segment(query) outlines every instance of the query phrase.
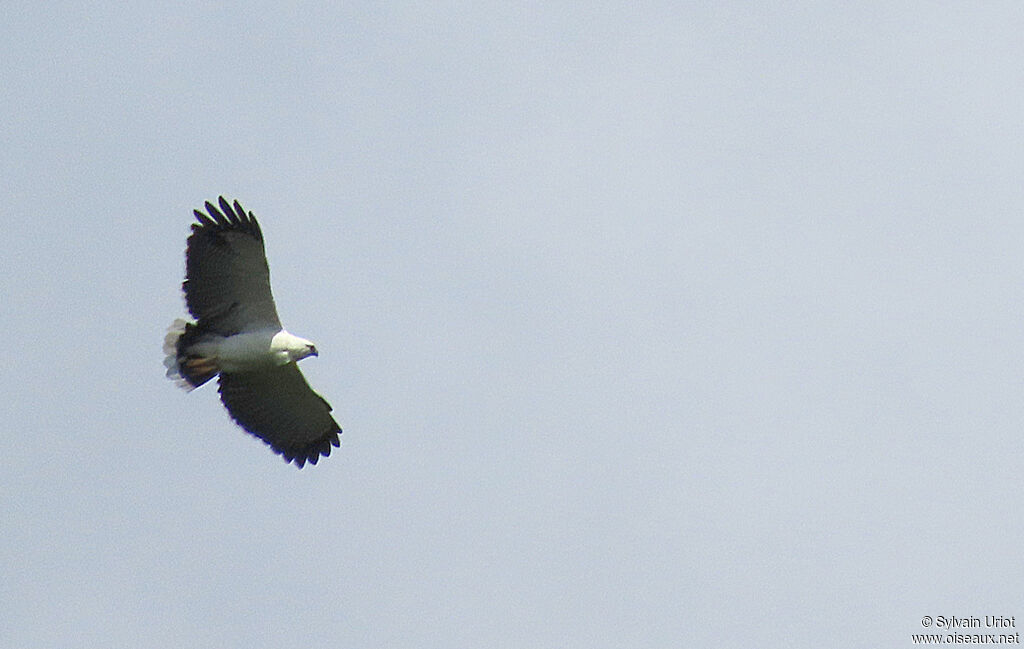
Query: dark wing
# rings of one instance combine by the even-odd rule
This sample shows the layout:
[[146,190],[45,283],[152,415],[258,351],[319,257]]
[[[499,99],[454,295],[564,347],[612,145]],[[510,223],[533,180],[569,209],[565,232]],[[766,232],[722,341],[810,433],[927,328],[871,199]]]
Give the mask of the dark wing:
[[300,469],[308,461],[315,465],[320,456],[329,456],[332,446],[340,447],[340,427],[330,414],[332,408],[323,398],[312,390],[294,362],[263,371],[220,374],[219,391],[223,402],[233,419],[248,432],[260,438],[289,462],[294,461]]
[[187,241],[186,264],[186,279],[183,285],[188,310],[199,322],[200,328],[224,335],[263,329],[282,329],[272,296],[262,233],[253,213],[246,213],[236,200],[232,206],[220,196],[220,211],[209,202],[204,203],[208,214],[194,210],[198,223],[191,225],[192,232]]

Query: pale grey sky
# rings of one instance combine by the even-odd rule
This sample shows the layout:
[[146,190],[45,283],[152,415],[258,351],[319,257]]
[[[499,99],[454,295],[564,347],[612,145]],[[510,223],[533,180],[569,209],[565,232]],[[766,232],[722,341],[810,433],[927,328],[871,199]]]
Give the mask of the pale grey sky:
[[[0,191],[3,225],[0,323],[7,343],[0,378],[6,408],[0,460],[0,647],[252,647],[527,648],[911,646],[924,615],[1023,615],[1023,564],[1024,258],[1024,8],[1018,3],[272,3],[134,5],[8,2],[0,10]],[[263,223],[279,312],[291,331],[316,341],[322,354],[301,364],[344,428],[343,447],[318,465],[297,471],[231,423],[210,386],[186,395],[164,378],[160,349],[165,327],[184,312],[180,285],[191,210],[220,194],[241,200]]]

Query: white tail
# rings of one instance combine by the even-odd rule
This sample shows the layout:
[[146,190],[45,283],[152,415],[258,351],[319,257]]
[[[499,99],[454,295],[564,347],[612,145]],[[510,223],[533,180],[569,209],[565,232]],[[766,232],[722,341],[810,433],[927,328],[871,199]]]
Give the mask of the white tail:
[[163,349],[165,356],[164,364],[167,369],[166,376],[170,379],[175,381],[175,384],[189,392],[195,388],[184,377],[181,373],[181,369],[179,364],[177,347],[179,340],[186,330],[186,322],[180,318],[173,321],[168,330],[164,340]]

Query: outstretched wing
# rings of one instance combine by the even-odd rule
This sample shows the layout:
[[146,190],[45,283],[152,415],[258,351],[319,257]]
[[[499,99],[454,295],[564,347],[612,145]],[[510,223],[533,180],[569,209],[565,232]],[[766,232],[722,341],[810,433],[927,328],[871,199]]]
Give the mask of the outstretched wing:
[[220,196],[220,210],[209,202],[205,203],[207,214],[194,210],[198,223],[191,225],[192,232],[187,241],[186,264],[186,279],[183,284],[188,310],[199,322],[200,328],[226,336],[244,332],[265,329],[282,329],[272,296],[262,234],[258,223],[251,212],[246,213],[237,201],[232,205]]
[[295,363],[288,363],[263,371],[258,371],[221,374],[219,380],[219,391],[223,402],[233,419],[248,432],[260,438],[289,462],[294,461],[300,469],[307,461],[315,465],[320,456],[329,456],[332,447],[340,446],[339,435],[342,431],[330,413],[332,408],[323,398],[311,389]]

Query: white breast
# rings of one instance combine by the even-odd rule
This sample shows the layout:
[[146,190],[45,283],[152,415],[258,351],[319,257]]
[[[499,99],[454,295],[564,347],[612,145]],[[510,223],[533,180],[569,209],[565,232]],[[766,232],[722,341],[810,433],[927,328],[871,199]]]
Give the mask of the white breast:
[[286,364],[290,359],[286,351],[274,348],[275,332],[254,332],[234,335],[224,338],[217,345],[216,355],[220,370],[224,372],[240,372],[250,370],[255,370],[265,367]]

